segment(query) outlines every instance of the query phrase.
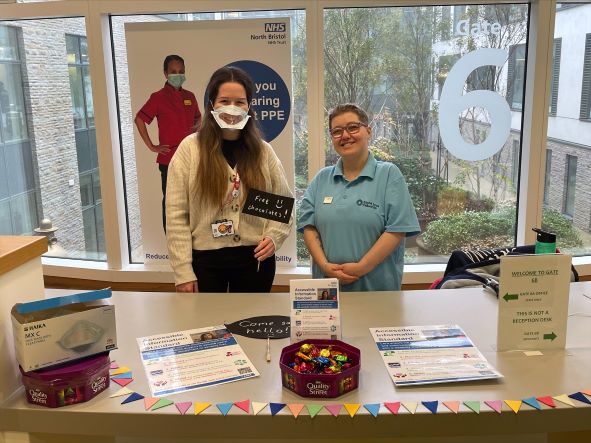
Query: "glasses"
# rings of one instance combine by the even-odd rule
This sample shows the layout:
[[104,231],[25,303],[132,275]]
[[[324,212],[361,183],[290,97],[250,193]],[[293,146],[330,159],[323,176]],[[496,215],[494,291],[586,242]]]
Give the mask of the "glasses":
[[332,138],[336,139],[340,139],[343,135],[345,130],[351,135],[355,134],[359,132],[361,127],[367,127],[368,125],[361,122],[351,122],[344,126],[340,126],[332,128],[329,132]]

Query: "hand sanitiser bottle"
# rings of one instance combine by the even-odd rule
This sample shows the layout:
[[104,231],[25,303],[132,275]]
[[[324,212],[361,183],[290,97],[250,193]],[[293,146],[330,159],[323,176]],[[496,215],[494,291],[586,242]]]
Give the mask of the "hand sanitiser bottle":
[[537,234],[535,245],[535,254],[541,254],[556,253],[556,234],[545,231],[539,228],[532,228]]

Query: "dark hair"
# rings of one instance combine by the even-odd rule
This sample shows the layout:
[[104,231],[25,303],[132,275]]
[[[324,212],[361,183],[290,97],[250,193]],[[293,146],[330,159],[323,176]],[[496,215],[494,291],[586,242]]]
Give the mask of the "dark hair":
[[355,113],[359,117],[359,121],[365,124],[369,124],[369,118],[366,112],[362,108],[357,105],[353,103],[344,103],[336,106],[331,110],[329,112],[329,129],[332,129],[331,124],[333,119],[338,116],[342,114],[350,112]]
[[173,54],[166,56],[163,63],[163,71],[167,72],[169,63],[173,61],[178,61],[182,63],[184,66],[184,60],[181,56]]
[[[254,95],[254,83],[248,74],[243,70],[234,66],[224,66],[213,73],[208,83],[206,90],[207,103],[200,128],[197,135],[199,146],[199,159],[196,185],[204,200],[211,205],[219,205],[224,198],[227,191],[227,183],[228,179],[226,176],[227,164],[221,150],[223,137],[222,129],[218,125],[211,113],[220,88],[224,83],[238,83],[244,87],[248,103],[250,104]],[[237,169],[240,173],[241,183],[245,190],[243,195],[247,195],[247,190],[251,188],[267,190],[264,178],[261,172],[262,138],[253,109],[249,105],[249,112],[250,118],[241,132],[242,147],[234,153],[237,163]]]

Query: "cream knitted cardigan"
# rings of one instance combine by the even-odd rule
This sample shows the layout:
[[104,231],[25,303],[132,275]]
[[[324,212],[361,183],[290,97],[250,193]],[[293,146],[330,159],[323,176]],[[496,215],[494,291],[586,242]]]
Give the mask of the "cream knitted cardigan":
[[[192,267],[192,250],[209,250],[235,246],[256,245],[264,237],[271,237],[278,250],[291,230],[293,213],[289,225],[241,213],[246,195],[241,191],[238,197],[239,206],[235,206],[236,200],[222,208],[218,206],[205,205],[198,191],[191,195],[191,190],[196,189],[195,181],[199,158],[199,148],[195,134],[191,134],[180,143],[168,169],[166,201],[167,233],[166,232],[170,262],[174,271],[176,285],[196,280]],[[292,196],[281,163],[270,145],[264,142],[263,147],[260,173],[264,176],[267,187],[265,191],[284,196]],[[233,220],[236,236],[213,237],[211,223],[223,219]],[[232,191],[234,170],[227,165],[228,193]]]

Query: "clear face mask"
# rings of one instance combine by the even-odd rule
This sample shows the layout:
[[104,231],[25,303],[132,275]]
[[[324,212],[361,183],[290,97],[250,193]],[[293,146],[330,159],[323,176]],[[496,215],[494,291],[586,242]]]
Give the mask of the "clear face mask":
[[235,105],[225,105],[211,111],[211,113],[221,129],[230,129],[239,130],[243,129],[250,118],[247,111]]

